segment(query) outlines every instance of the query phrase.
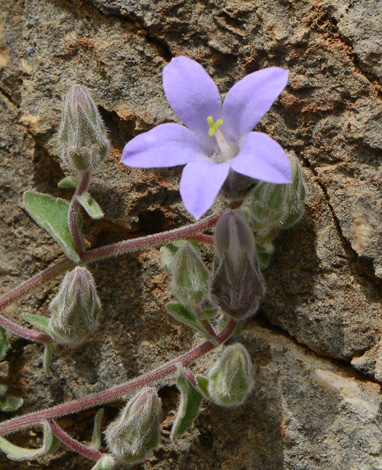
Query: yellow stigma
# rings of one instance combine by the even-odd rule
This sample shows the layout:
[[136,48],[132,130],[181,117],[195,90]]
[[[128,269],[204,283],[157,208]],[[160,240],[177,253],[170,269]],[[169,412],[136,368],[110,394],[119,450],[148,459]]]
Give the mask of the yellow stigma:
[[218,119],[214,124],[213,117],[211,116],[210,115],[207,119],[209,127],[209,131],[208,134],[210,137],[214,136],[215,133],[219,127],[219,126],[223,124],[223,120],[222,119]]

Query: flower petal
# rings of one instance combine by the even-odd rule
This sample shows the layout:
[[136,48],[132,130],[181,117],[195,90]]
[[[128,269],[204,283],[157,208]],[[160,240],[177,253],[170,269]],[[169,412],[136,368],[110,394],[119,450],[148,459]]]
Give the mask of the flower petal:
[[209,128],[207,120],[208,116],[212,116],[215,121],[222,117],[222,107],[220,95],[216,85],[201,65],[194,61],[186,57],[182,57],[173,58],[163,71],[163,85],[166,96],[172,108],[177,115],[187,127],[200,134],[207,135]]
[[251,132],[244,140],[242,144],[241,149],[237,157],[231,161],[231,167],[234,171],[259,180],[271,183],[280,184],[291,183],[291,166],[289,160],[281,146],[271,138],[265,134],[258,132]]
[[172,123],[159,125],[150,131],[139,135],[126,144],[124,148],[121,161],[127,166],[141,168],[147,168],[170,167],[185,164],[193,160],[206,158],[204,149],[197,137],[193,132],[181,125]]
[[258,123],[263,116],[269,109],[287,84],[288,72],[280,68],[275,67],[271,67],[250,74],[242,79],[231,88],[226,97],[223,105],[224,113],[224,123],[221,128],[224,134],[226,132],[228,137],[237,142],[251,131]]
[[218,164],[211,161],[199,161],[190,163],[184,168],[180,184],[180,194],[187,210],[197,219],[201,217],[211,206],[215,198],[227,177],[230,166],[228,162]]

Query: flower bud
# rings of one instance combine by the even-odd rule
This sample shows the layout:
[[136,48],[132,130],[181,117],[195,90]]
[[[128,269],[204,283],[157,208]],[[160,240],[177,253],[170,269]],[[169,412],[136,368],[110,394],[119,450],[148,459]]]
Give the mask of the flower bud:
[[96,169],[108,155],[109,151],[109,144],[104,124],[97,108],[87,89],[80,85],[74,85],[69,91],[66,96],[64,102],[58,138],[62,145],[63,150],[62,155],[64,160],[77,171],[85,171],[89,169]]
[[253,388],[253,369],[251,360],[247,351],[241,344],[238,343],[225,348],[222,355],[211,369],[209,373],[208,391],[212,400],[218,405],[229,406],[238,406],[242,404]]
[[151,388],[145,388],[136,394],[127,404],[117,419],[108,426],[105,434],[110,451],[117,457],[128,463],[135,463],[143,460],[150,451],[158,445],[160,434],[161,402],[155,390]]
[[195,307],[201,304],[208,294],[209,286],[209,272],[201,258],[200,254],[191,243],[186,241],[177,252],[173,260],[172,267],[172,276],[171,288],[174,294],[182,304],[189,306]]
[[214,239],[215,243],[215,269],[211,284],[211,292],[213,299],[228,315],[237,320],[245,318],[254,314],[258,307],[260,299],[264,294],[265,290],[263,278],[258,267],[254,236],[245,218],[239,210],[227,210],[217,222]]
[[57,295],[50,304],[50,309],[52,313],[49,326],[57,340],[62,343],[75,346],[84,342],[97,329],[98,323],[98,318],[101,306],[96,290],[94,280],[90,272],[86,268],[78,267],[66,274],[61,284],[60,289]]
[[305,188],[301,165],[296,157],[291,156],[291,184],[274,184],[263,182],[258,183],[251,196],[250,217],[253,227],[257,231],[266,231],[275,228],[287,228],[296,223],[301,217],[304,210]]

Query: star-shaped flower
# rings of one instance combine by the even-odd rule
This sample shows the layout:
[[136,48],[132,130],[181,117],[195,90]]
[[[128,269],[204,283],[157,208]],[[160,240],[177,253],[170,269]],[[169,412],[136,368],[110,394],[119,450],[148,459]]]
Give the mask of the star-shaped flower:
[[187,127],[172,123],[162,124],[149,131],[134,138],[125,146],[121,160],[126,166],[142,168],[169,167],[186,164],[182,174],[180,185],[180,193],[187,210],[198,219],[209,209],[228,176],[230,170],[249,177],[271,183],[280,184],[290,183],[291,173],[289,160],[280,145],[264,133],[252,131],[282,91],[287,83],[288,72],[275,66],[249,74],[231,88],[222,104],[220,95],[216,85],[201,65],[187,57],[176,57],[165,67],[163,73],[163,85],[166,96],[173,110]]

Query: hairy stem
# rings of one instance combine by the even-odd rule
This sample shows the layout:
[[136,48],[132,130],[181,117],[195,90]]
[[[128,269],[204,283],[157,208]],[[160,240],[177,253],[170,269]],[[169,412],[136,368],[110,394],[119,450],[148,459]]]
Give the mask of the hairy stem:
[[90,170],[81,173],[81,180],[79,185],[71,201],[69,209],[69,225],[70,229],[78,255],[81,256],[84,250],[83,247],[82,237],[79,230],[78,219],[78,213],[80,208],[80,204],[77,198],[81,196],[88,190],[90,183]]
[[[162,366],[157,369],[146,374],[131,381],[98,393],[90,395],[84,398],[59,405],[46,410],[36,412],[7,421],[0,424],[0,436],[9,433],[38,424],[46,420],[50,420],[90,408],[116,399],[125,394],[146,386],[176,372],[178,363],[186,367],[199,358],[216,347],[215,345],[208,341],[194,349]],[[219,344],[224,343],[234,333],[237,323],[233,320],[230,321],[221,333],[217,337]]]
[[172,241],[188,238],[199,232],[216,224],[223,212],[219,212],[201,221],[188,226],[156,234],[124,241],[114,244],[90,250],[84,253],[80,259],[84,262],[90,262],[139,250],[145,248],[162,246]]
[[54,420],[50,420],[49,423],[51,427],[52,432],[68,447],[74,451],[79,453],[92,460],[99,461],[104,455],[104,454],[81,443],[74,439],[70,436],[59,426],[58,426]]
[[[124,241],[111,245],[109,245],[84,252],[81,257],[82,262],[86,263],[94,262],[112,256],[116,256],[148,247],[162,246],[168,242],[184,238],[188,238],[201,231],[214,225],[222,214],[221,212],[207,218],[204,220],[188,226],[161,233]],[[54,278],[58,275],[73,267],[74,263],[68,259],[64,259],[46,269],[1,297],[0,298],[0,311],[12,303],[24,297],[30,292],[46,282]],[[39,342],[45,343],[52,342],[50,337],[41,333],[18,326],[0,315],[0,325],[16,335]]]

